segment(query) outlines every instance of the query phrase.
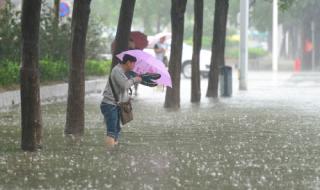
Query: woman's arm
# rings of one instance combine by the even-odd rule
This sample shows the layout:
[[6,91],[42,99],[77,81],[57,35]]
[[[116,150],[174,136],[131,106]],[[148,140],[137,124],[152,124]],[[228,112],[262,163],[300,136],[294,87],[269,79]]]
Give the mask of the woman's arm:
[[141,79],[140,77],[136,77],[128,79],[125,75],[118,70],[114,70],[114,72],[112,72],[112,80],[114,80],[117,85],[122,89],[128,89],[133,85],[136,83],[138,83],[142,80]]

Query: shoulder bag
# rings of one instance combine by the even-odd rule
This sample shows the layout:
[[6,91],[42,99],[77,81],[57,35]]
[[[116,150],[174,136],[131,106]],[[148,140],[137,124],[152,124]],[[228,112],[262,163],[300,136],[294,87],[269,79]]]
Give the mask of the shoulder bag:
[[118,102],[119,100],[118,96],[115,92],[112,82],[111,77],[109,77],[109,81],[115,100],[117,104],[120,108],[120,115],[121,123],[124,125],[129,122],[133,120],[133,118],[132,107],[130,97],[129,100],[126,102]]

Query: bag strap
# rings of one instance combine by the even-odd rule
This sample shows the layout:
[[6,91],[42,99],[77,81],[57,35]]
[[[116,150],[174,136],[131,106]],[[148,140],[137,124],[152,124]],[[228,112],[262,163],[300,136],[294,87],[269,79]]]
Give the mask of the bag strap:
[[[109,81],[113,95],[115,99],[116,103],[120,102],[119,101],[119,99],[116,93],[115,92],[113,84],[111,78],[111,74],[110,74],[109,78],[108,82]],[[129,95],[132,95],[132,89],[131,88],[127,89],[129,90]]]
[[111,87],[112,92],[115,99],[116,103],[118,103],[119,99],[116,93],[115,92],[111,78],[111,76],[109,76],[109,80],[108,80]]

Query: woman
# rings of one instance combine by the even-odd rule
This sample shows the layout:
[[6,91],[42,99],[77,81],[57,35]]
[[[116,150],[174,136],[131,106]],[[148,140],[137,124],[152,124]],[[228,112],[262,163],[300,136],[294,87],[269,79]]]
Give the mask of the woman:
[[[119,135],[121,130],[120,121],[119,108],[118,103],[123,102],[127,102],[130,98],[128,91],[132,85],[136,84],[141,82],[142,78],[138,76],[131,78],[127,78],[126,73],[133,70],[136,61],[136,57],[126,54],[125,54],[122,61],[113,68],[103,94],[103,98],[100,107],[106,123],[106,138],[105,140],[107,147],[112,147],[118,143]],[[119,99],[117,103],[115,99]],[[114,97],[114,92],[115,94],[117,98]]]

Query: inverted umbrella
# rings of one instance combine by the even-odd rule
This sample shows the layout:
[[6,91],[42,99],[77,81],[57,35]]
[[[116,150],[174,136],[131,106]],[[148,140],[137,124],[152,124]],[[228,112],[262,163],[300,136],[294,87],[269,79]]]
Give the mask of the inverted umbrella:
[[164,64],[164,63],[157,59],[152,55],[141,50],[128,50],[116,55],[121,61],[123,57],[126,54],[132,55],[132,56],[136,57],[137,61],[133,70],[135,72],[139,74],[139,75],[147,73],[156,73],[161,75],[161,77],[154,81],[158,84],[161,84],[165,86],[172,87],[172,84],[171,77],[167,69]]

